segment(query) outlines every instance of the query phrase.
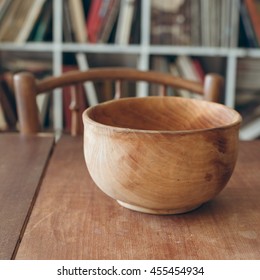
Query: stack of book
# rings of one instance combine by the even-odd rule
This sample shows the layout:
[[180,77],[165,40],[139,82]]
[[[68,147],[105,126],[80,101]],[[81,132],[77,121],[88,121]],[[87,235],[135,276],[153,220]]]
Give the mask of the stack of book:
[[[135,0],[94,0],[90,1],[76,0],[74,1],[66,0],[62,2],[63,8],[63,18],[64,40],[68,41],[68,32],[70,37],[77,42],[87,43],[106,43],[113,42],[117,44],[122,44],[137,43],[140,26],[139,27],[138,12],[140,3]],[[52,0],[0,0],[0,42],[24,43],[28,41],[48,41],[52,39]],[[67,23],[68,16],[73,24],[73,29]]]
[[[204,82],[205,74],[201,61],[197,58],[190,57],[185,55],[182,55],[174,58],[162,56],[153,56],[151,62],[151,69],[161,72],[170,73],[176,77],[181,77],[185,79],[190,80],[197,82],[202,83]],[[167,95],[173,95],[180,96],[188,98],[195,98],[200,99],[203,98],[199,95],[188,91],[183,89],[175,89],[173,90],[169,88],[168,89]],[[158,87],[154,86],[151,89],[151,95],[158,95]]]
[[231,0],[227,1],[215,0],[182,0],[178,1],[166,0],[151,0],[151,43],[159,45],[177,45],[215,47],[236,47],[238,42],[239,22],[239,0]]
[[0,4],[0,42],[13,42],[18,44],[27,42],[28,41],[46,41],[51,39],[51,35],[52,29],[51,25],[52,19],[52,1],[48,0],[14,0],[16,1],[8,0],[2,0]]
[[63,16],[66,26],[64,26],[64,38],[65,42],[72,40],[83,43],[111,43],[122,44],[137,43],[138,38],[135,34],[139,34],[140,27],[135,23],[139,23],[138,18],[138,11],[140,3],[135,0],[93,0],[89,1],[89,5],[84,6],[85,2],[81,0],[76,0],[74,1],[68,0],[63,2],[64,12]]

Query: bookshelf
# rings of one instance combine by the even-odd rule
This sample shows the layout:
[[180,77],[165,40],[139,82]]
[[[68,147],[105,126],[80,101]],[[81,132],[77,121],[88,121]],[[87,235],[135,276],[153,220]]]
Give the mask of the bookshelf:
[[[6,58],[6,54],[27,54],[32,57],[37,56],[47,55],[52,66],[52,73],[59,76],[63,70],[64,57],[68,57],[80,52],[85,54],[89,58],[90,66],[126,66],[135,67],[142,70],[146,70],[151,68],[151,59],[155,56],[175,57],[181,55],[185,55],[193,57],[197,57],[210,62],[214,60],[223,64],[223,72],[221,72],[225,79],[225,94],[223,103],[230,107],[234,108],[236,103],[237,65],[239,59],[249,58],[260,59],[260,49],[256,48],[248,48],[235,46],[231,47],[177,46],[161,45],[152,45],[150,40],[151,26],[151,0],[143,0],[139,2],[140,4],[140,39],[138,44],[130,44],[124,45],[108,43],[89,43],[63,42],[63,9],[64,1],[60,0],[52,0],[52,6],[53,12],[52,16],[53,20],[52,41],[48,42],[32,42],[18,43],[0,42],[0,60],[1,64],[5,64]],[[53,101],[54,111],[54,128],[58,131],[62,131],[62,99],[61,90],[56,90]],[[237,2],[237,18],[236,16],[237,25],[233,25],[234,40],[238,42],[239,10],[239,0],[229,0]],[[149,92],[146,84],[138,83],[137,96],[145,96]],[[207,71],[215,71],[214,67],[211,69]]]

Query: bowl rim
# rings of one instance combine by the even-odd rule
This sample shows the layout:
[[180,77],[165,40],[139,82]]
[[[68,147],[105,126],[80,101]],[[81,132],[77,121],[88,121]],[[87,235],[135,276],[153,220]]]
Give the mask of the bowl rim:
[[[87,122],[91,124],[99,127],[105,129],[110,129],[116,132],[125,132],[129,133],[131,132],[136,133],[159,134],[171,134],[175,135],[186,134],[192,134],[202,132],[218,130],[227,129],[241,124],[242,120],[240,113],[233,109],[223,104],[205,100],[197,99],[192,99],[183,97],[171,96],[147,96],[145,97],[126,97],[118,99],[115,99],[99,103],[99,104],[88,107],[82,114],[83,123]],[[231,122],[226,125],[222,125],[210,128],[195,129],[189,130],[190,129],[184,130],[150,130],[130,128],[118,127],[100,123],[94,120],[89,117],[89,113],[97,107],[106,105],[112,103],[122,102],[126,102],[133,99],[154,99],[159,98],[179,99],[192,100],[196,102],[202,102],[214,104],[214,106],[218,106],[224,108],[225,110],[232,111],[235,115],[235,121]]]

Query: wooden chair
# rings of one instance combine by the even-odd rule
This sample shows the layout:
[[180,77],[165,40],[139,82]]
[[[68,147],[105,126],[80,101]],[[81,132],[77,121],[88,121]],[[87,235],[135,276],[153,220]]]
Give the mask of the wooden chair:
[[[204,84],[199,83],[183,79],[179,77],[175,77],[170,74],[163,73],[152,71],[142,71],[131,68],[93,68],[85,72],[79,71],[75,71],[67,72],[57,77],[52,76],[41,80],[36,80],[32,74],[25,72],[19,73],[14,76],[14,86],[16,98],[18,117],[20,128],[20,133],[25,135],[34,134],[40,131],[40,125],[36,100],[36,96],[39,94],[48,92],[51,90],[73,84],[78,84],[87,81],[95,81],[110,80],[115,81],[115,93],[114,98],[120,98],[122,94],[122,83],[125,81],[145,81],[149,83],[157,84],[160,86],[159,95],[166,95],[167,87],[180,88],[188,90],[202,95],[204,99],[215,102],[219,102],[223,86],[223,81],[222,77],[216,74],[208,74],[205,78]],[[79,121],[81,121],[81,117],[79,113],[76,96],[71,100],[72,120],[72,125],[71,134],[75,135],[79,134]]]

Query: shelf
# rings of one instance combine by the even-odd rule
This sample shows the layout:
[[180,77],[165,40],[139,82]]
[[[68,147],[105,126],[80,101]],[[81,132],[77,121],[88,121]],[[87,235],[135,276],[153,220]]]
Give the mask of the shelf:
[[149,45],[145,46],[139,45],[123,45],[109,44],[69,43],[40,42],[32,43],[34,42],[28,42],[24,44],[20,44],[0,42],[0,51],[17,51],[48,52],[52,52],[58,49],[62,52],[71,52],[106,53],[117,53],[122,54],[126,53],[139,54],[144,53],[148,55],[183,55],[200,56],[204,57],[208,56],[221,57],[227,57],[231,56],[239,58],[248,57],[256,58],[260,58],[260,49],[232,48],[205,47],[174,46],[169,46]]
[[96,53],[114,53],[123,54],[127,53],[134,54],[140,54],[141,50],[139,45],[132,45],[126,46],[110,44],[84,44],[68,43],[64,43],[60,49],[64,52],[75,52]]
[[51,43],[41,43],[43,42],[37,43],[32,43],[18,44],[10,43],[0,42],[0,51],[19,51],[24,52],[22,51],[40,52],[52,52],[54,49],[55,44],[50,42]]
[[[78,52],[86,54],[93,65],[102,66],[102,60],[104,66],[110,65],[135,67],[142,70],[147,70],[151,67],[150,63],[152,56],[167,56],[171,59],[181,55],[193,56],[202,60],[207,60],[210,62],[215,59],[224,65],[224,69],[221,73],[225,79],[225,92],[224,101],[225,105],[234,108],[236,99],[236,79],[237,63],[239,59],[250,58],[260,59],[260,49],[233,47],[213,47],[193,46],[155,45],[150,43],[151,19],[151,0],[140,1],[141,14],[140,19],[140,44],[119,45],[110,43],[106,44],[74,43],[63,42],[62,19],[63,21],[63,6],[65,2],[61,0],[52,0],[53,14],[53,19],[52,42],[42,42],[38,43],[28,42],[24,44],[20,44],[0,42],[0,58],[4,61],[3,55],[7,52],[14,52],[49,53],[51,58],[52,64],[53,74],[58,75],[62,72],[62,68],[64,56],[70,56]],[[55,114],[54,121],[55,129],[62,129],[61,106],[61,99],[60,92],[58,89],[54,99]],[[138,91],[140,96],[147,95],[148,89],[144,84],[140,83]],[[99,56],[95,64],[93,60]],[[116,54],[119,58],[115,59]],[[125,55],[125,59],[121,58]]]

